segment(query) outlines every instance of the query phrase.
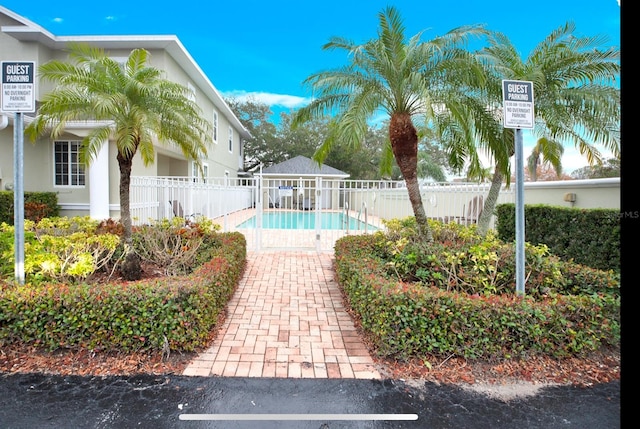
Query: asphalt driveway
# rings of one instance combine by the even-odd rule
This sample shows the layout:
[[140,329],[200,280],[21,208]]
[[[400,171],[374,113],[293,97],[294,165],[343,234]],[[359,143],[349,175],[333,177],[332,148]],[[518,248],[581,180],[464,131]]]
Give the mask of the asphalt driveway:
[[0,429],[30,428],[260,428],[413,428],[572,429],[608,429],[620,427],[620,381],[583,388],[564,386],[543,387],[534,395],[506,400],[452,385],[437,385],[433,383],[353,379],[307,379],[232,377],[157,376],[117,377],[50,376],[38,374],[0,374]]

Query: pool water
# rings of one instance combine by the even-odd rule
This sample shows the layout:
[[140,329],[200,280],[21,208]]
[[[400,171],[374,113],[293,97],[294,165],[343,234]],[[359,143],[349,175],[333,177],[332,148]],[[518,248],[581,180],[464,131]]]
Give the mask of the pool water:
[[[307,212],[271,212],[263,213],[262,218],[262,227],[269,229],[316,229],[316,213],[312,211]],[[345,214],[336,212],[332,213],[322,212],[320,215],[321,229],[340,230],[345,229]],[[364,222],[350,216],[348,218],[349,230],[363,230],[365,225]],[[237,228],[256,228],[256,216],[254,216],[238,225]],[[375,226],[368,224],[367,230],[378,230]]]

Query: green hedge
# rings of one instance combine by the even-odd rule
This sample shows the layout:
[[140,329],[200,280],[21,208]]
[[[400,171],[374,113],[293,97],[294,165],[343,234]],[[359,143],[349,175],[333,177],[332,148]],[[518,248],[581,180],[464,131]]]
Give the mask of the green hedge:
[[[589,266],[596,269],[620,271],[620,218],[618,210],[608,209],[583,209],[551,206],[547,205],[525,205],[525,236],[527,241],[533,244],[544,244],[548,246],[551,252],[566,260],[572,259],[577,263]],[[515,238],[515,204],[501,204],[496,207],[496,228],[499,238],[506,242],[513,242]]]
[[233,294],[243,272],[246,262],[246,242],[243,234],[237,233],[219,233],[221,245],[210,261],[204,264],[190,275],[149,281],[132,282],[115,285],[74,285],[52,284],[33,286],[2,285],[0,296],[0,345],[14,343],[27,343],[53,350],[60,348],[84,348],[96,350],[134,351],[139,350],[172,350],[191,351],[205,345],[221,311]]
[[345,237],[337,241],[335,248],[336,268],[339,282],[345,293],[350,307],[354,310],[370,340],[380,355],[404,358],[423,357],[429,354],[445,358],[452,355],[473,359],[478,358],[489,359],[546,355],[559,358],[585,355],[605,347],[620,347],[620,298],[612,294],[572,295],[556,295],[537,301],[529,297],[498,295],[485,297],[452,292],[415,283],[403,283],[386,275],[385,260],[377,255],[375,239],[367,235]]
[[[60,207],[59,209],[57,194],[53,192],[24,192],[24,198],[25,218],[36,221],[46,217],[55,217],[59,216]],[[10,225],[14,225],[14,193],[11,191],[0,191],[0,223],[4,222]]]

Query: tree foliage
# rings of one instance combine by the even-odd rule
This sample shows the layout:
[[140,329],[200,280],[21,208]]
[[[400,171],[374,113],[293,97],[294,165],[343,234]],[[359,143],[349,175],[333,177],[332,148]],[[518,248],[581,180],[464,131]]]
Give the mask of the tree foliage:
[[[311,158],[330,134],[330,121],[325,118],[316,118],[294,128],[292,124],[294,113],[280,112],[277,125],[273,120],[273,114],[268,105],[253,99],[244,101],[228,98],[227,102],[243,124],[250,132],[253,138],[245,142],[244,150],[245,158],[245,171],[254,171],[261,164],[265,167],[282,162],[299,155]],[[368,125],[365,139],[358,148],[337,141],[325,158],[324,163],[347,173],[352,180],[376,180],[383,179],[402,180],[402,175],[394,160],[391,168],[384,171],[381,167],[384,147],[388,145],[388,120],[380,126]],[[420,136],[418,170],[418,177],[425,179],[431,178],[436,181],[445,181],[448,170],[446,155],[432,133]]]
[[25,130],[34,142],[41,135],[49,132],[53,139],[65,132],[69,123],[76,121],[95,121],[87,136],[82,139],[80,155],[81,161],[88,165],[94,160],[106,142],[113,141],[117,149],[117,159],[120,172],[120,220],[124,227],[123,241],[126,257],[121,269],[124,277],[130,280],[135,280],[141,277],[141,266],[132,248],[132,226],[129,189],[133,160],[138,152],[146,166],[155,160],[155,145],[159,143],[172,146],[181,150],[186,159],[194,160],[199,164],[207,154],[208,144],[211,140],[211,124],[203,118],[201,110],[192,98],[190,90],[184,86],[164,78],[162,71],[148,65],[150,53],[143,49],[134,49],[123,64],[108,55],[104,50],[85,44],[69,44],[69,61],[52,60],[40,66],[38,72],[41,78],[55,83],[55,88],[44,96],[36,117]]
[[463,47],[468,39],[483,32],[480,26],[459,27],[429,41],[423,41],[421,32],[409,38],[405,34],[405,28],[399,13],[395,7],[387,7],[378,14],[378,36],[359,45],[343,37],[333,37],[324,46],[324,50],[335,50],[343,52],[348,60],[344,66],[310,75],[304,82],[316,96],[310,104],[298,110],[292,125],[297,126],[315,118],[331,117],[331,133],[313,157],[319,162],[324,161],[335,144],[339,142],[349,147],[359,148],[365,140],[369,121],[381,112],[389,117],[388,137],[389,145],[384,145],[381,159],[388,172],[391,165],[389,161],[391,152],[405,181],[410,202],[418,225],[419,233],[426,241],[433,241],[422,199],[418,179],[418,128],[426,127],[434,113],[434,107],[445,98],[443,94],[452,89],[449,76],[461,76],[463,72],[451,74],[446,72],[452,68],[467,70],[469,54]]
[[[575,24],[567,23],[553,31],[533,49],[527,57],[523,58],[508,38],[500,33],[490,33],[487,45],[476,54],[484,67],[485,82],[477,87],[461,88],[462,92],[469,93],[473,99],[460,107],[462,117],[467,118],[463,144],[459,144],[459,160],[477,162],[477,148],[485,149],[491,155],[495,168],[491,186],[478,226],[480,233],[486,234],[504,178],[508,184],[511,174],[511,158],[515,152],[514,130],[502,128],[502,79],[531,81],[534,87],[535,121],[532,132],[537,138],[538,153],[558,169],[563,144],[573,144],[591,165],[601,162],[602,155],[596,146],[601,145],[617,157],[620,153],[620,90],[615,85],[620,73],[620,48],[603,46],[606,39],[602,37],[579,37],[575,35]],[[538,154],[533,159],[537,165]],[[476,106],[485,106],[484,111]]]
[[252,171],[259,167],[261,163],[267,166],[282,159],[283,155],[281,150],[276,143],[277,141],[277,130],[275,125],[271,121],[272,112],[269,106],[252,98],[242,101],[235,98],[229,98],[225,100],[231,109],[251,135],[252,137],[244,141],[243,151],[244,155],[244,171]]
[[575,179],[590,179],[603,178],[620,177],[621,173],[621,163],[619,158],[611,158],[606,160],[602,163],[591,166],[586,166],[575,170],[571,173],[571,177]]

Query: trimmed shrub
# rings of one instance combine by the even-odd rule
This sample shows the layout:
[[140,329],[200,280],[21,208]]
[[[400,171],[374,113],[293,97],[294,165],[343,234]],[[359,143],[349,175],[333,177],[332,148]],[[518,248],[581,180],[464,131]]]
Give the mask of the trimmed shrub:
[[[618,210],[608,209],[583,209],[552,206],[539,204],[539,205],[525,205],[525,227],[527,241],[533,244],[543,244],[549,247],[550,252],[560,257],[564,260],[572,260],[577,263],[605,271],[612,270],[620,273],[620,214]],[[496,207],[496,228],[499,238],[506,242],[513,242],[515,238],[515,204],[501,204]]]
[[[24,215],[25,219],[37,222],[46,217],[55,217],[59,216],[60,206],[59,208],[57,194],[54,192],[24,192]],[[0,223],[6,223],[13,226],[14,220],[14,193],[11,191],[0,191]]]
[[[586,276],[590,281],[597,280],[601,282],[599,286],[579,284],[583,277],[573,276],[570,288],[566,282],[544,293],[519,297],[512,293],[469,293],[447,289],[446,282],[426,282],[404,281],[388,269],[388,259],[392,254],[384,244],[387,240],[383,233],[366,236],[348,236],[337,241],[335,248],[335,264],[339,282],[344,291],[348,304],[357,316],[371,343],[375,345],[380,355],[406,359],[431,354],[445,358],[452,355],[473,359],[490,359],[545,355],[559,358],[584,355],[608,347],[620,347],[620,306],[619,287],[611,276]],[[568,289],[579,291],[575,294],[564,294]]]
[[129,351],[147,350],[168,352],[172,350],[193,351],[205,345],[220,313],[234,292],[246,265],[246,241],[241,233],[214,233],[217,246],[209,250],[210,260],[198,267],[189,275],[114,284],[71,284],[49,283],[23,286],[0,282],[0,345],[21,342],[53,350],[60,348]]

